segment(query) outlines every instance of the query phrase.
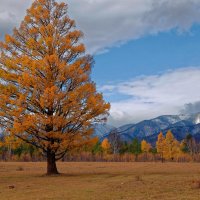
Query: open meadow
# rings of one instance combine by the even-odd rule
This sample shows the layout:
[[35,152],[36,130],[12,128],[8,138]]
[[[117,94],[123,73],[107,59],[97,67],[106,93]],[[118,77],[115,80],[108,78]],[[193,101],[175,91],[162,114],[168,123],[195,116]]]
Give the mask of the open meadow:
[[46,170],[46,163],[20,163],[0,162],[0,200],[13,200],[17,199],[22,200],[37,200],[88,200],[114,200],[118,199],[141,200],[151,200],[155,199],[174,200],[200,200],[200,186],[198,182],[200,179],[200,164],[194,163],[111,163],[58,163],[58,168],[62,175],[48,177],[44,174]]

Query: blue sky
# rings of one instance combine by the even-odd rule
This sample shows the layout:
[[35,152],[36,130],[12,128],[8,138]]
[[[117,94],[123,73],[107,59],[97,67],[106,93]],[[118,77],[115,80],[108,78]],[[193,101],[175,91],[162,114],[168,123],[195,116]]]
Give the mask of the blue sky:
[[146,35],[136,40],[132,40],[121,46],[117,47],[110,48],[108,52],[95,55],[95,66],[93,70],[93,77],[96,82],[100,85],[111,82],[120,81],[131,79],[138,76],[145,75],[151,75],[164,72],[168,70],[173,70],[184,67],[189,66],[200,66],[200,25],[193,25],[191,28],[183,32],[179,32],[176,28],[169,31],[153,34]]
[[[69,15],[76,20],[77,27],[83,31],[85,36],[83,41],[87,48],[87,52],[93,55],[96,63],[93,69],[92,78],[97,84],[98,91],[103,93],[105,100],[111,103],[110,117],[108,123],[117,126],[128,123],[135,123],[142,120],[156,117],[159,115],[187,113],[200,111],[200,86],[199,82],[200,78],[200,0],[160,0],[162,1],[151,0],[58,0],[67,2],[69,6]],[[3,40],[4,34],[12,32],[13,27],[18,26],[25,14],[26,9],[31,5],[32,0],[1,0],[0,11],[0,40]]]
[[[189,95],[188,90],[192,89],[192,93],[200,91],[197,85],[200,81],[200,44],[200,24],[194,24],[188,30],[181,31],[176,28],[171,29],[169,31],[146,35],[138,39],[132,40],[118,47],[111,48],[106,52],[95,56],[96,63],[93,72],[92,76],[103,93],[106,100],[110,101],[114,108],[113,114],[110,121],[115,125],[126,123],[133,123],[144,119],[148,119],[159,115],[170,114],[181,114],[189,104],[190,109],[187,109],[187,113],[200,111],[199,100],[200,95],[196,96],[192,94],[190,99],[184,97]],[[163,77],[169,73],[169,83],[161,83],[161,87],[165,87],[168,86],[173,91],[169,92],[168,98],[172,95],[176,96],[175,92],[183,91],[177,95],[185,99],[180,99],[179,97],[168,105],[165,101],[161,102],[166,105],[158,105],[157,101],[153,101],[146,107],[147,103],[142,100],[137,100],[135,99],[142,96],[128,92],[121,92],[120,86],[127,82],[133,82],[133,86],[136,78],[142,81],[141,77],[146,78],[157,75]],[[170,76],[180,71],[176,81],[172,80],[170,83]],[[196,82],[194,81],[193,74],[195,70],[197,73]],[[150,84],[148,81],[148,87],[146,84],[143,89],[145,93]],[[182,78],[184,83],[176,88]],[[190,80],[188,83],[184,81],[184,77]],[[118,87],[113,88],[111,87],[118,84]],[[109,88],[110,89],[105,89],[105,85]],[[133,109],[138,106],[140,109]],[[159,80],[154,80],[156,84]],[[188,76],[190,72],[192,76]],[[160,109],[158,111],[156,107]]]

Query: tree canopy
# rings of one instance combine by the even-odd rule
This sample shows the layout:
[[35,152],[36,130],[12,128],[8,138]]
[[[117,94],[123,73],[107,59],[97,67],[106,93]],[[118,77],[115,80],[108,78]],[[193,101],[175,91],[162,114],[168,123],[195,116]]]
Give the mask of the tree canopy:
[[58,3],[53,0],[35,0],[26,15],[19,28],[15,28],[12,35],[5,35],[5,41],[0,43],[0,122],[1,126],[5,127],[11,136],[14,136],[40,149],[47,155],[48,167],[47,174],[57,173],[55,161],[61,159],[69,150],[82,145],[89,141],[92,130],[91,125],[93,122],[105,120],[109,110],[110,105],[104,101],[102,95],[96,91],[95,83],[91,81],[90,76],[93,60],[91,56],[85,53],[85,46],[80,41],[83,35],[81,31],[77,30],[75,26],[75,21],[69,18],[67,14],[67,5],[64,3]]

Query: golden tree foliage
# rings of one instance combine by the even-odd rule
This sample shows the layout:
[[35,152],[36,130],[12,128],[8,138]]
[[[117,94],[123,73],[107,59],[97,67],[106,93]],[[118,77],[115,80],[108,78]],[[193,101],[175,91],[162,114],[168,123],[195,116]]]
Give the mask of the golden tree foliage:
[[179,143],[174,137],[171,131],[169,130],[166,135],[165,144],[164,153],[164,157],[167,159],[171,159],[172,161],[175,157],[176,156],[178,155],[180,149],[180,145]]
[[106,138],[102,141],[101,145],[102,149],[107,153],[110,151],[111,146],[108,139]]
[[[6,134],[4,132],[3,136],[0,141],[0,148],[2,148],[4,152],[7,152],[7,159],[11,159],[12,158],[12,154],[13,150],[15,150],[21,146],[23,142],[23,141],[16,137],[12,135]],[[0,154],[2,153],[3,155],[2,151]]]
[[163,157],[164,158],[168,160],[173,160],[179,156],[181,155],[181,146],[179,142],[174,138],[174,136],[170,130],[169,129],[165,137],[164,137],[162,132],[158,135],[158,139],[156,143],[157,152],[161,154],[162,159],[163,161]]
[[158,138],[156,144],[157,151],[161,156],[163,162],[164,155],[165,143],[165,137],[164,137],[162,132],[160,132],[158,136]]
[[19,147],[22,143],[23,142],[19,139],[13,136],[8,135],[7,134],[4,138],[3,146],[6,147],[10,148],[11,149],[15,149]]
[[105,115],[107,115],[110,105],[104,102],[101,94],[97,93],[95,85],[90,79],[91,67],[93,63],[91,56],[85,54],[85,46],[79,41],[83,35],[81,31],[76,30],[74,21],[69,18],[67,14],[67,5],[64,3],[58,3],[53,0],[35,0],[21,24],[20,29],[14,29],[13,35],[5,35],[5,42],[0,42],[0,121],[1,125],[6,127],[10,134],[41,149],[48,156],[48,163],[53,163],[63,157],[67,151],[83,144],[88,141],[92,132],[91,123],[105,119]]
[[142,152],[147,153],[149,152],[152,147],[151,144],[149,144],[146,140],[142,140],[141,144],[141,148]]

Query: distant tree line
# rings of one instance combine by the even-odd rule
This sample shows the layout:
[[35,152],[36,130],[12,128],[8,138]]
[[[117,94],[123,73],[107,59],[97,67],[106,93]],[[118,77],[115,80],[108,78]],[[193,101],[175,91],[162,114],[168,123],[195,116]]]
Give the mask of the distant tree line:
[[[131,142],[125,142],[120,139],[120,135],[113,131],[105,138],[102,141],[97,138],[93,138],[89,143],[82,147],[78,148],[78,147],[72,151],[68,152],[62,161],[129,161],[159,161],[163,162],[168,161],[173,161],[182,162],[193,161],[200,162],[200,144],[196,142],[192,135],[188,134],[184,140],[180,141],[176,140],[172,132],[169,130],[164,137],[162,132],[159,133],[156,143],[154,146],[145,140],[140,141],[138,138],[134,138]],[[0,138],[0,160],[9,161],[44,161],[45,158],[41,151],[29,144],[23,142],[14,138],[3,136],[5,137]]]

